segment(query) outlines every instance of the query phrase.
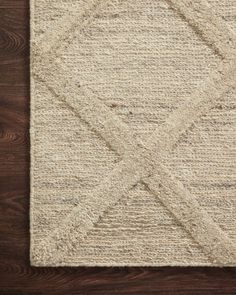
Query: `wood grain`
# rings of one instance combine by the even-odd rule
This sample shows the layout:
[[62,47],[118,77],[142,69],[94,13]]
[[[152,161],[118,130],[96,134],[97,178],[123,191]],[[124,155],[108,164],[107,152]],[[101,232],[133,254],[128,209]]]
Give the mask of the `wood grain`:
[[29,4],[27,0],[0,0],[0,131],[0,295],[29,295],[42,294],[46,295],[85,294],[93,295],[124,294],[176,294],[180,295],[193,294],[209,295],[224,294],[236,295],[236,268],[105,268],[37,268],[29,266],[29,122],[30,97],[29,92],[30,87],[29,78]]

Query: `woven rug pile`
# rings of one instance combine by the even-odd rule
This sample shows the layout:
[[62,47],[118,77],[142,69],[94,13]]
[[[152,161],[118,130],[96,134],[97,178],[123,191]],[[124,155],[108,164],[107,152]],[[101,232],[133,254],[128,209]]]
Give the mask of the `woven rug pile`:
[[235,142],[236,132],[236,0],[63,0],[31,0],[31,202],[30,206],[31,264],[37,266],[229,266],[236,265],[236,160]]

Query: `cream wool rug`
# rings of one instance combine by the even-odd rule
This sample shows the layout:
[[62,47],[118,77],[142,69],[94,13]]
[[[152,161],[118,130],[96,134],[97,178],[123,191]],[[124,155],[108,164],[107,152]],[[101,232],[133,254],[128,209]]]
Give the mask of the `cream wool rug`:
[[236,4],[235,0],[61,0],[31,0],[31,264],[37,266],[177,266],[211,266],[236,265],[236,196],[235,192],[236,158],[235,144],[236,52]]

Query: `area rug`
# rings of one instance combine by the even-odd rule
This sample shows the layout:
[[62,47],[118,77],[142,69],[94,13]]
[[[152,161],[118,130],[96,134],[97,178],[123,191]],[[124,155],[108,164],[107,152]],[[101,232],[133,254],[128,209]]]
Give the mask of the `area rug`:
[[31,264],[37,266],[236,266],[236,196],[235,192],[236,158],[235,142],[236,54],[236,2],[232,0],[207,0],[63,0],[31,0],[31,195],[30,214],[31,246],[30,254]]

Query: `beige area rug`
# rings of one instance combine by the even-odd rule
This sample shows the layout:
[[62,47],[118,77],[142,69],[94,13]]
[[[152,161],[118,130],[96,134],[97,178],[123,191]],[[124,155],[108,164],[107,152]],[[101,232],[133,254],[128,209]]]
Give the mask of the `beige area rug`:
[[31,264],[37,266],[177,266],[209,266],[236,265],[236,227],[235,152],[236,44],[236,2],[232,0],[112,0],[38,0],[31,3],[31,204]]

